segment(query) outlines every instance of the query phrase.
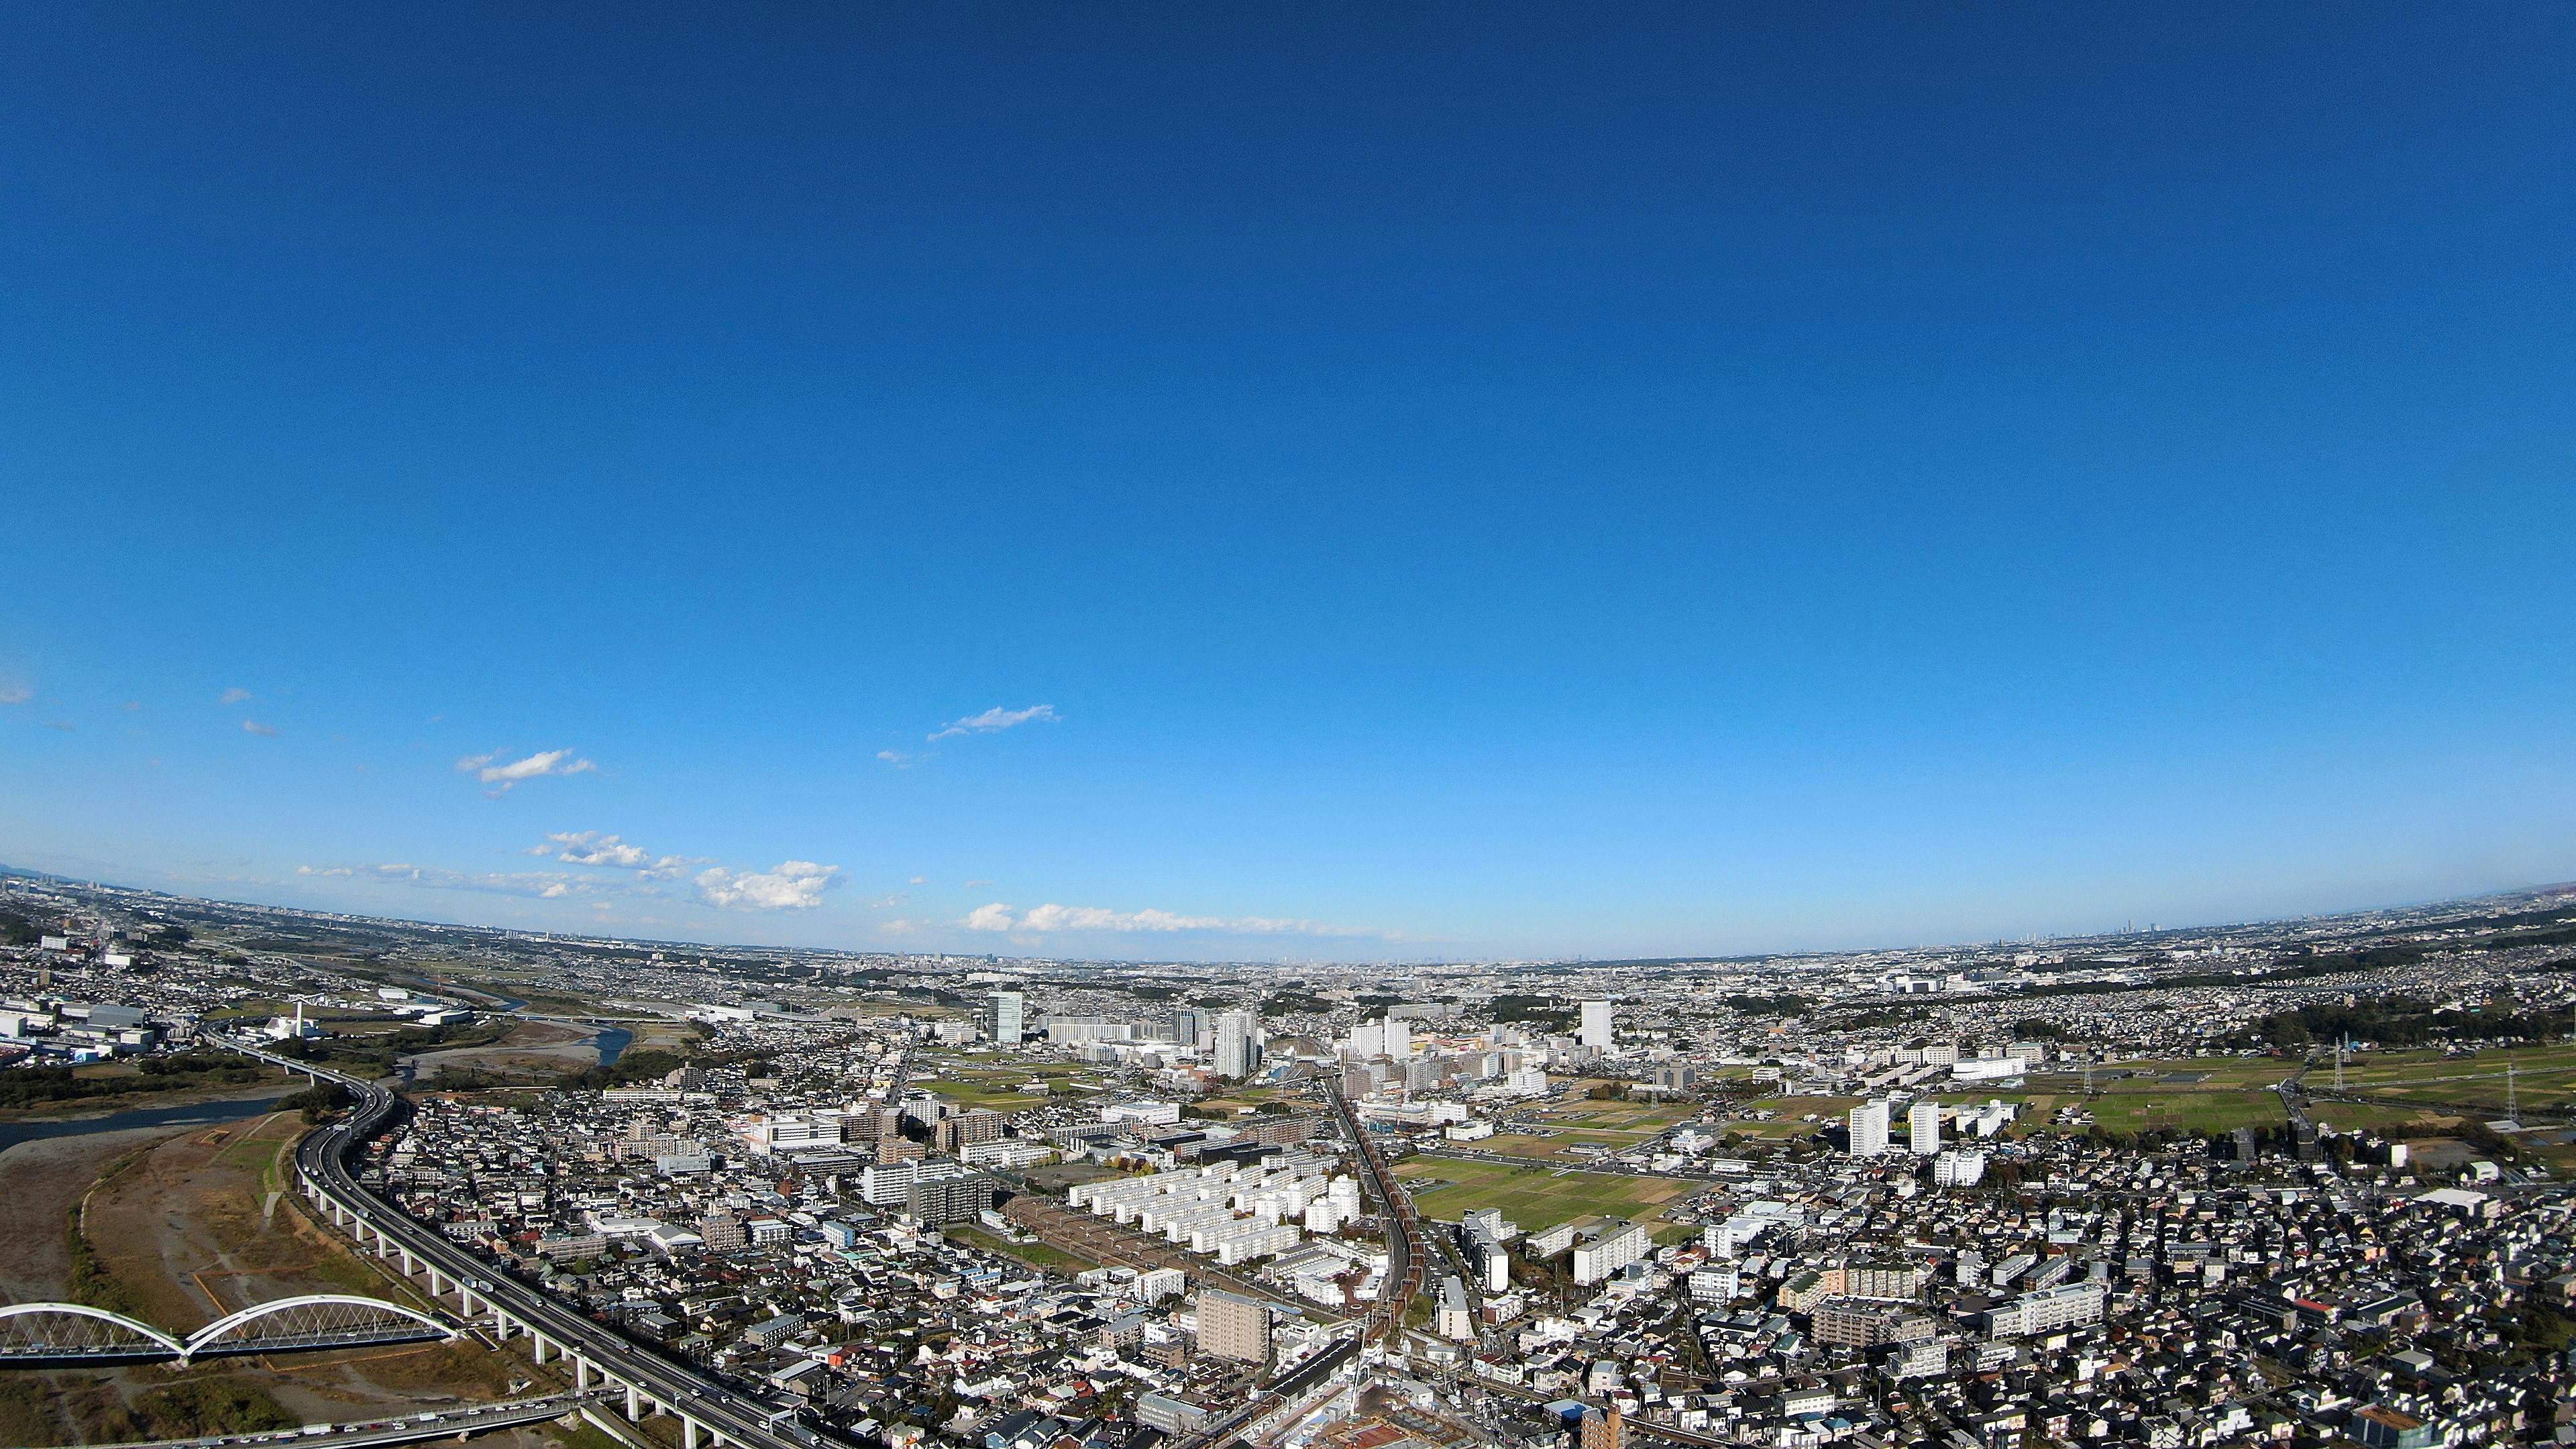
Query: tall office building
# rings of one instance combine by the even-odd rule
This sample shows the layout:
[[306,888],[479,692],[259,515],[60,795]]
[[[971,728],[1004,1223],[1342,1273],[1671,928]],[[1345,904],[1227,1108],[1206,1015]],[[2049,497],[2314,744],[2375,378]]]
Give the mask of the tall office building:
[[1941,1131],[1941,1113],[1938,1103],[1927,1098],[1914,1103],[1909,1112],[1910,1148],[1912,1153],[1922,1156],[1934,1156],[1942,1150]]
[[989,994],[983,1006],[982,1027],[988,1039],[998,1044],[1017,1045],[1023,1041],[1025,1025],[1025,1001],[1022,992],[997,990]]
[[1848,1121],[1850,1142],[1849,1152],[1854,1156],[1870,1156],[1883,1155],[1889,1151],[1890,1103],[1885,1099],[1872,1099],[1850,1109]]
[[1258,1021],[1250,1012],[1228,1011],[1217,1018],[1213,1069],[1218,1075],[1233,1078],[1248,1078],[1258,1069],[1261,1056]]
[[1613,1043],[1613,1025],[1612,1002],[1606,1001],[1586,1001],[1581,1004],[1578,1039],[1581,1046],[1604,1051],[1609,1050]]
[[1175,1008],[1171,1014],[1171,1036],[1177,1045],[1187,1048],[1199,1048],[1209,1040],[1213,1031],[1210,1014],[1197,1008]]
[[1215,1289],[1200,1292],[1194,1303],[1199,1349],[1206,1355],[1253,1363],[1266,1362],[1270,1346],[1270,1323],[1268,1306],[1256,1300]]

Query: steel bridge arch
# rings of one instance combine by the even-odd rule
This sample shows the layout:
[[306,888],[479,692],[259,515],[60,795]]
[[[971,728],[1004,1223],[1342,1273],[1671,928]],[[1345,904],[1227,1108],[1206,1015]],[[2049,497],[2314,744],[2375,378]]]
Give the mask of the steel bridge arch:
[[168,1348],[173,1355],[184,1361],[191,1350],[189,1345],[154,1327],[113,1312],[81,1304],[57,1302],[35,1302],[0,1305],[0,1320],[35,1314],[65,1314],[99,1320],[136,1333]]
[[268,1301],[234,1312],[196,1331],[182,1344],[174,1344],[183,1363],[191,1360],[194,1355],[216,1344],[224,1333],[263,1317],[300,1308],[330,1305],[341,1305],[381,1310],[409,1318],[437,1332],[448,1341],[459,1336],[460,1329],[430,1313],[386,1300],[355,1295],[315,1294]]

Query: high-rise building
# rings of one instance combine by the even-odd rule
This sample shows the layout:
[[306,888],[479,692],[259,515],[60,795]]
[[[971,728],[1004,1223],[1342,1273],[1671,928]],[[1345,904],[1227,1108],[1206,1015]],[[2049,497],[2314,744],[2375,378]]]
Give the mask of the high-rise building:
[[1605,1000],[1581,1002],[1578,1038],[1579,1044],[1587,1048],[1606,1051],[1612,1047],[1614,1035],[1612,1003]]
[[1217,1290],[1204,1290],[1194,1300],[1199,1349],[1206,1355],[1259,1364],[1267,1360],[1270,1346],[1269,1308],[1257,1300]]
[[1605,1410],[1587,1407],[1581,1417],[1577,1449],[1625,1449],[1625,1426],[1621,1411],[1614,1405]]
[[1213,1068],[1218,1075],[1233,1078],[1248,1078],[1257,1070],[1261,1059],[1258,1019],[1250,1012],[1229,1011],[1219,1016],[1216,1025],[1216,1041]]
[[710,1252],[726,1252],[740,1249],[748,1245],[749,1237],[741,1219],[729,1213],[711,1212],[701,1217],[698,1228],[703,1247]]
[[1850,1142],[1849,1151],[1854,1156],[1870,1156],[1883,1155],[1889,1151],[1890,1103],[1885,1099],[1872,1099],[1850,1109],[1848,1121]]
[[982,1026],[986,1037],[997,1044],[1018,1045],[1023,1040],[1025,1026],[1025,995],[1019,991],[997,990],[988,995],[983,1005]]
[[905,1214],[924,1224],[935,1225],[970,1220],[992,1207],[996,1187],[992,1179],[957,1164],[936,1163],[920,1165],[904,1192]]
[[1172,1039],[1178,1046],[1195,1049],[1205,1044],[1213,1033],[1213,1023],[1210,1013],[1196,1008],[1175,1008],[1171,1014],[1170,1032]]
[[1910,1151],[1920,1156],[1934,1156],[1942,1150],[1941,1131],[1941,1111],[1937,1102],[1927,1098],[1914,1102],[1909,1113]]

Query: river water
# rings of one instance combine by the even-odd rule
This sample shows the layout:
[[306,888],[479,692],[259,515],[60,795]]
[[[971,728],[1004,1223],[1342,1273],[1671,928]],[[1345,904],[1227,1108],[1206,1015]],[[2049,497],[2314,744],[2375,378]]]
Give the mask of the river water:
[[59,1137],[142,1128],[179,1129],[238,1121],[272,1112],[284,1094],[253,1099],[134,1109],[97,1117],[70,1120],[0,1123],[0,1153],[23,1142]]

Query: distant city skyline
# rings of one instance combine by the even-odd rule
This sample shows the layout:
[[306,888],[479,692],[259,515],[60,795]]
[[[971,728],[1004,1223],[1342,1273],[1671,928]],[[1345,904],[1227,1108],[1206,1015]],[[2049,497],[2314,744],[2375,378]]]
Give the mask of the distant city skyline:
[[1602,24],[1542,9],[651,15],[605,28],[568,11],[312,17],[156,6],[1,17],[0,153],[21,203],[0,214],[0,478],[14,578],[0,601],[0,862],[188,894],[427,920],[710,942],[1176,960],[1685,957],[1974,941],[2294,916],[2476,895],[2575,878],[2576,335],[2562,323],[2575,148],[2558,12],[1993,11],[1761,16],[1649,5]]

